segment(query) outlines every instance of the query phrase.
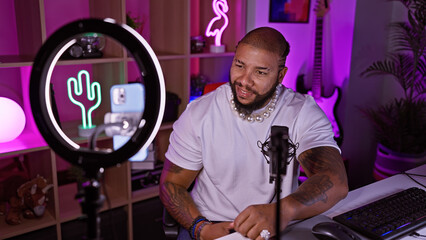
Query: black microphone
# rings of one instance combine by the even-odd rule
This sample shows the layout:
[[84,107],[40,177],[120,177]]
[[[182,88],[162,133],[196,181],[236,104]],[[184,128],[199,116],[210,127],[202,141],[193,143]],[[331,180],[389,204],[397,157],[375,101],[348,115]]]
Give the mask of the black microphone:
[[[281,176],[286,174],[287,163],[289,142],[288,127],[284,126],[271,126],[271,140],[269,144],[270,166],[270,184],[275,180],[276,209],[276,238],[279,239],[280,233],[280,204],[281,182]],[[283,160],[286,164],[282,164]]]
[[286,166],[287,164],[282,164],[283,160],[286,163],[288,156],[288,145],[289,147],[288,138],[289,140],[288,131],[288,127],[284,126],[271,126],[271,139],[269,143],[269,148],[270,166],[269,170],[270,174],[270,183],[277,179],[278,176],[286,174]]

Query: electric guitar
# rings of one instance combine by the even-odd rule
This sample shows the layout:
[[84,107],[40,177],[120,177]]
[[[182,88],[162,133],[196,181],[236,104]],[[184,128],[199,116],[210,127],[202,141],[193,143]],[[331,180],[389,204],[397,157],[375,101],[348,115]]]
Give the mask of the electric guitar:
[[315,11],[317,16],[316,23],[315,41],[314,60],[313,69],[312,84],[310,92],[304,86],[304,80],[303,75],[300,75],[297,80],[296,89],[299,92],[303,93],[307,93],[313,97],[319,106],[325,113],[329,119],[332,125],[335,139],[339,146],[342,144],[343,136],[340,124],[336,116],[337,116],[336,112],[339,101],[340,103],[341,92],[340,88],[336,87],[335,88],[332,95],[327,97],[323,96],[322,89],[322,71],[323,67],[322,65],[323,59],[322,55],[323,47],[323,17],[328,13],[329,9],[327,0],[318,0],[317,5]]

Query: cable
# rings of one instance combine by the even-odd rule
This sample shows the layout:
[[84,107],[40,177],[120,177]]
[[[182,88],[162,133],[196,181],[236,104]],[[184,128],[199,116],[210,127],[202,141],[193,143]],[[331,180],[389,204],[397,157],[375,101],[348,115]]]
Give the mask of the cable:
[[96,142],[99,135],[101,133],[107,129],[108,127],[117,126],[123,128],[124,124],[124,122],[119,122],[117,123],[110,123],[99,125],[95,128],[95,131],[91,134],[89,144],[89,149],[94,150],[96,147]]
[[273,202],[272,201],[275,199],[276,195],[276,192],[274,190],[274,195],[273,196],[269,202],[269,204]]
[[426,175],[422,174],[410,173],[405,173],[413,176],[426,177]]
[[418,181],[411,176],[415,176],[426,177],[426,175],[417,174],[407,173],[405,172],[401,174],[408,176],[412,181],[413,181],[419,185],[425,188],[426,188],[426,186]]
[[[263,143],[259,140],[257,141],[257,145],[261,150],[261,152],[263,155],[268,164],[270,163],[269,158],[269,147],[270,137],[268,137]],[[296,150],[298,149],[299,145],[299,143],[294,144],[292,140],[290,138],[288,139],[289,147],[288,158],[291,160],[287,161],[286,162],[287,165],[295,158],[296,154]]]
[[[269,147],[270,137],[268,137],[263,143],[259,140],[257,141],[257,145],[261,150],[261,152],[265,159],[268,164],[270,164],[268,151],[269,153]],[[295,159],[296,155],[296,150],[298,149],[299,145],[299,143],[294,144],[292,140],[290,138],[288,139],[289,147],[288,158],[291,160],[286,161],[286,165],[285,168],[293,160]],[[269,203],[273,203],[272,202],[276,197],[276,191],[274,191],[274,193]]]
[[416,238],[422,239],[426,239],[426,235],[423,235],[416,232],[414,232],[409,235],[410,236]]

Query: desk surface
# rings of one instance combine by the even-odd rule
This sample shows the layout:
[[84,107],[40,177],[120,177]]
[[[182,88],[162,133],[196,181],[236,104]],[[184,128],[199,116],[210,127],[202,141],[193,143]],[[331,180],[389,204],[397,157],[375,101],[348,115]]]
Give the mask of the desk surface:
[[[288,227],[282,234],[281,239],[316,239],[311,233],[311,228],[317,223],[327,221],[332,221],[331,218],[345,212],[364,205],[405,189],[412,187],[416,187],[426,189],[412,180],[407,175],[399,174],[373,183],[349,192],[347,197],[341,201],[332,208],[320,215]],[[222,240],[244,240],[248,238],[243,237],[237,233],[234,233],[219,239]],[[406,172],[409,174],[426,174],[426,164],[421,166]],[[426,185],[426,178],[419,176],[411,176],[421,184]],[[426,234],[426,227],[418,231],[421,234]],[[417,239],[409,236],[401,239],[402,240]]]
[[[322,214],[329,217],[333,217],[345,212],[361,206],[397,192],[407,189],[411,187],[416,187],[426,189],[415,182],[407,176],[403,174],[399,174],[373,183],[357,189],[353,190],[349,192],[347,197],[341,201],[332,208]],[[407,171],[407,173],[416,174],[426,174],[426,164],[421,166]],[[425,185],[426,185],[426,178],[418,176],[411,176],[416,180]]]

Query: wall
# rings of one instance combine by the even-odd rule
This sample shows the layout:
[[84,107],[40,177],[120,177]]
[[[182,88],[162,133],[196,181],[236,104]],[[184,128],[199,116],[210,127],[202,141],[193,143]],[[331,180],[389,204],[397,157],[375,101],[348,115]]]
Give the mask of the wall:
[[[295,89],[296,79],[299,74],[305,74],[308,81],[312,73],[315,27],[316,15],[314,9],[315,1],[311,0],[311,6],[308,23],[269,23],[269,0],[248,0],[247,5],[248,9],[247,16],[247,31],[263,26],[269,26],[275,28],[283,33],[290,45],[290,53],[288,57],[287,64],[289,69],[283,83],[288,87]],[[333,1],[330,5],[330,10],[324,19],[324,54],[326,62],[328,66],[324,71],[324,82],[326,86],[325,93],[331,93],[333,84],[340,87],[349,75],[349,68],[352,40],[353,20],[355,0],[347,0],[345,1]]]
[[388,40],[389,32],[389,23],[400,17],[404,9],[398,2],[391,2],[382,0],[357,1],[356,8],[352,53],[349,82],[346,91],[348,98],[345,108],[345,123],[346,139],[343,145],[344,152],[351,161],[349,163],[350,179],[352,187],[359,187],[370,182],[373,168],[376,150],[376,142],[374,138],[371,125],[359,112],[358,108],[364,106],[376,107],[388,101],[396,95],[401,94],[401,89],[398,88],[396,82],[385,81],[386,77],[361,77],[360,74],[374,61],[384,59],[390,48]]
[[[370,123],[360,114],[359,107],[368,105],[377,106],[386,101],[399,92],[399,89],[392,84],[384,84],[384,80],[371,78],[361,78],[360,73],[375,60],[383,59],[387,51],[388,24],[393,19],[401,18],[401,5],[383,0],[349,0],[341,1],[335,0],[330,2],[330,10],[324,19],[324,74],[325,94],[330,93],[333,85],[341,88],[343,93],[338,110],[338,116],[343,125],[344,137],[342,148],[342,155],[349,160],[349,184],[352,189],[373,182],[372,175],[376,144],[373,137]],[[315,0],[311,0],[310,23],[268,23],[269,1],[263,0],[248,0],[247,31],[260,26],[271,26],[282,32],[291,45],[291,49],[287,64],[289,69],[283,83],[288,87],[295,89],[297,76],[301,73],[307,74],[308,78],[312,68],[315,25],[316,16],[314,10]]]

